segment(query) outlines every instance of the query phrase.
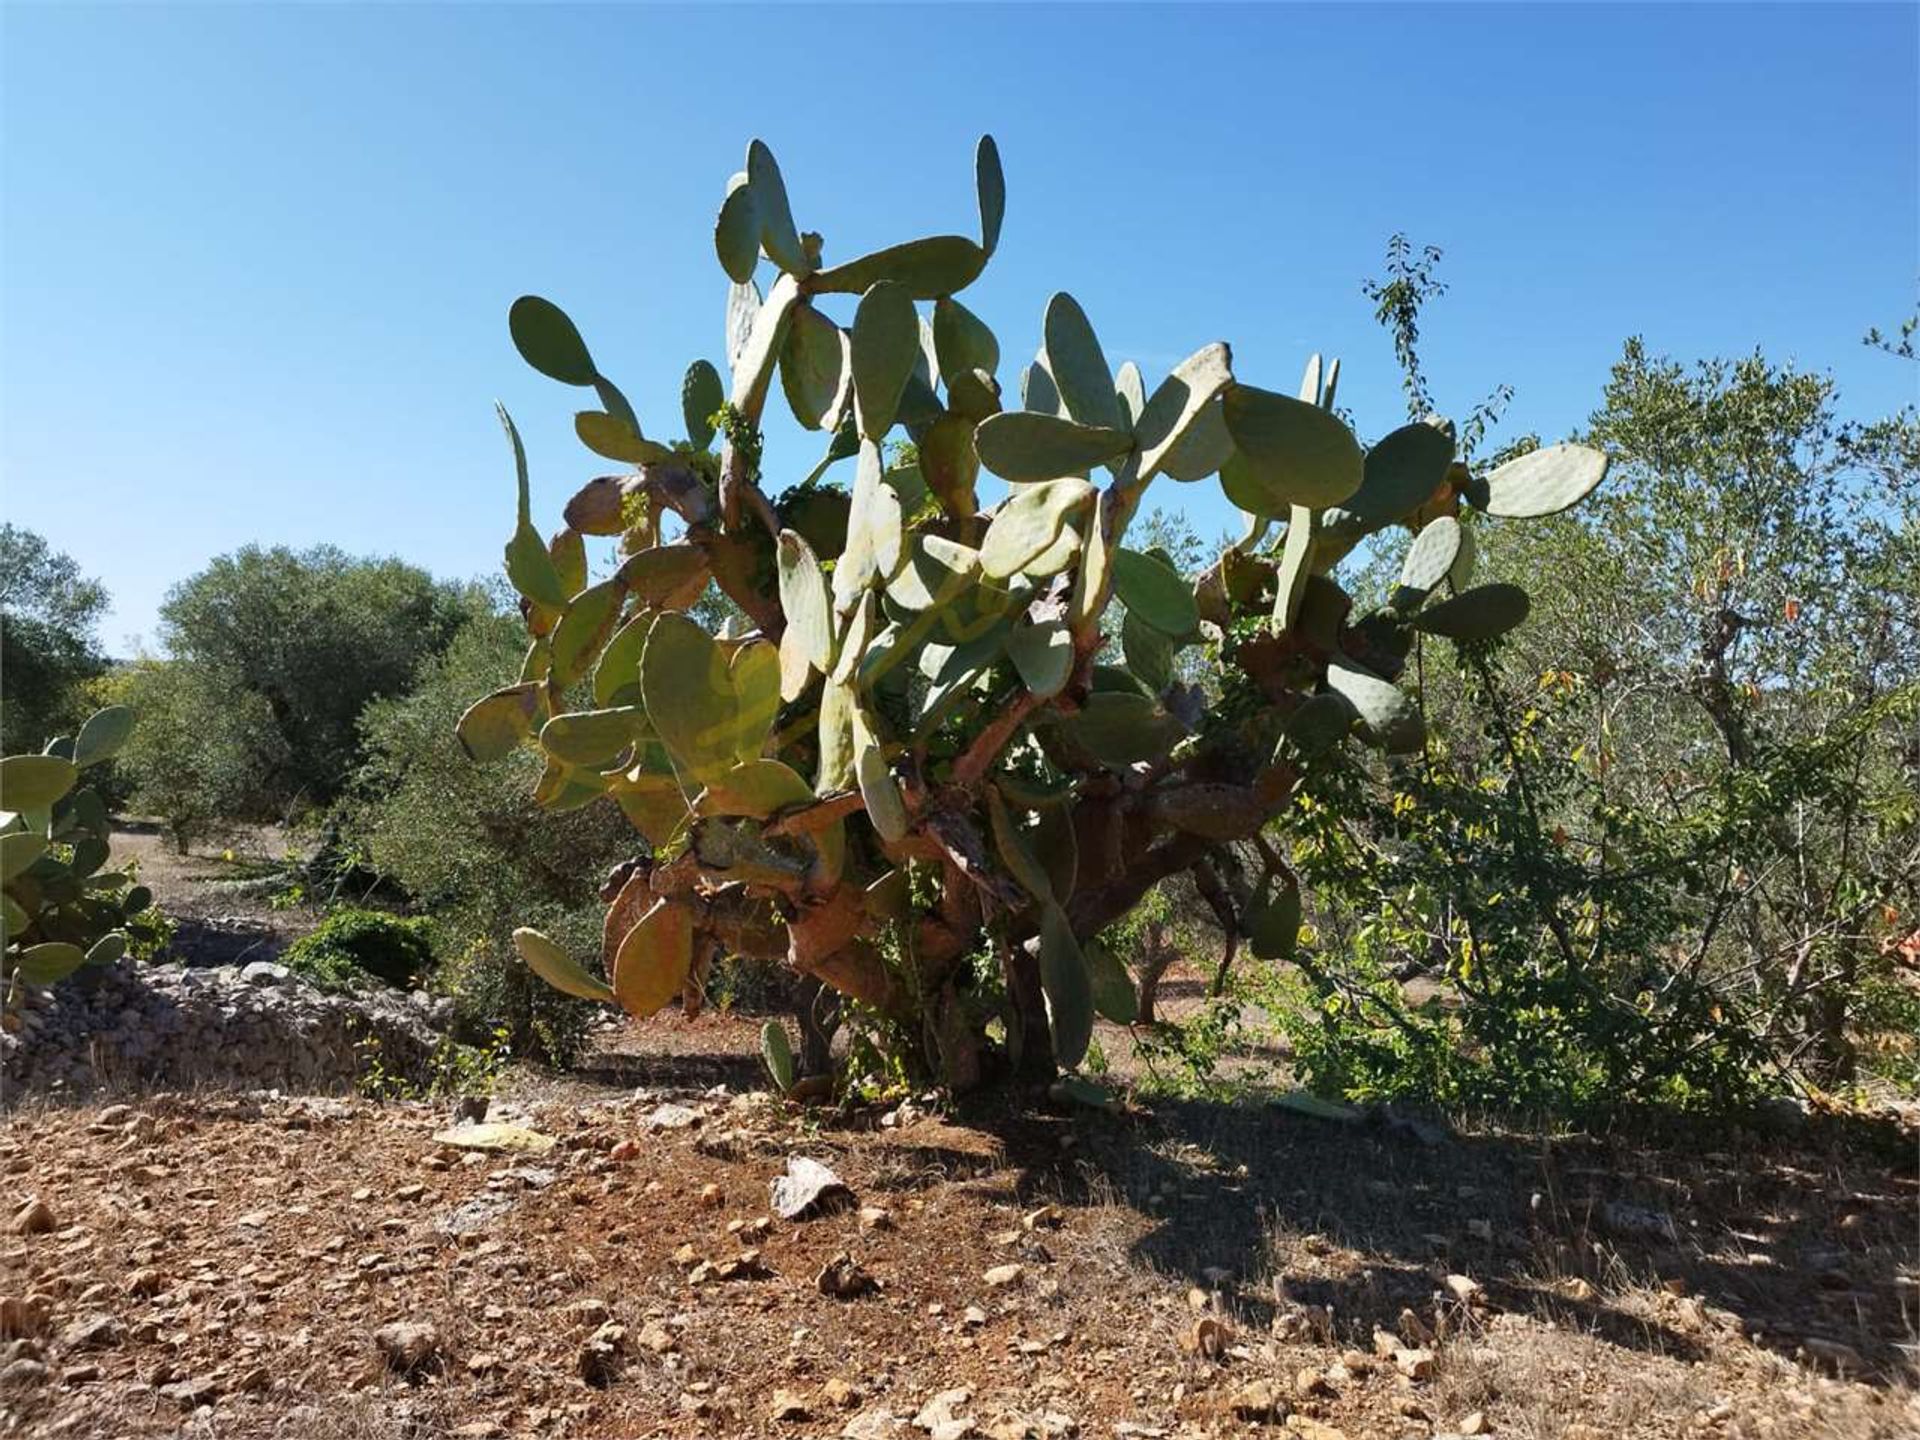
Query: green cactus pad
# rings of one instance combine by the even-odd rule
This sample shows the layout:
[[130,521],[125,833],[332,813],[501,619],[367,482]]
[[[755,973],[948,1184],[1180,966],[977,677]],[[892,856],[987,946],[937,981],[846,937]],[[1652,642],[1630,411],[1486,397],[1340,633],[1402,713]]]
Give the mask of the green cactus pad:
[[1489,475],[1468,485],[1465,494],[1470,503],[1492,515],[1507,518],[1533,518],[1559,513],[1580,502],[1603,481],[1609,465],[1608,457],[1598,450],[1575,444],[1559,444],[1539,449],[1506,462]]
[[509,439],[514,456],[517,486],[518,524],[505,550],[506,572],[516,591],[535,604],[557,611],[566,604],[568,597],[562,586],[547,546],[531,522],[529,477],[524,448],[516,427],[504,407],[496,405],[497,414]]
[[136,714],[129,707],[116,705],[102,708],[92,713],[82,725],[75,738],[72,760],[76,766],[83,768],[111,759],[124,745],[133,732]]
[[575,434],[588,449],[601,456],[635,466],[655,463],[669,458],[672,452],[667,447],[645,439],[624,420],[606,412],[589,410],[575,413]]
[[1436,427],[1422,422],[1403,426],[1385,436],[1365,454],[1362,486],[1340,504],[1366,521],[1383,524],[1399,522],[1429,500],[1443,483],[1454,452],[1453,437]]
[[1193,634],[1198,629],[1199,617],[1192,586],[1162,557],[1120,547],[1114,551],[1112,561],[1113,591],[1131,613],[1168,636],[1179,638]]
[[694,601],[705,587],[711,572],[710,558],[704,547],[689,543],[675,543],[637,551],[626,559],[612,578],[642,607],[653,609],[679,608]]
[[1317,406],[1276,393],[1236,384],[1225,390],[1222,415],[1239,453],[1263,475],[1263,480],[1295,504],[1318,507],[1340,503],[1360,487],[1365,463],[1360,447],[1345,423]]
[[1053,545],[1076,515],[1086,516],[1098,495],[1093,486],[1081,479],[1062,478],[1019,488],[994,514],[981,545],[981,571],[991,579],[1005,580],[1025,569]]
[[608,536],[619,535],[624,529],[624,477],[616,475],[603,475],[590,480],[566,503],[563,513],[567,527],[583,535]]
[[743,645],[734,653],[729,670],[736,706],[734,752],[739,760],[748,761],[760,756],[780,706],[780,670],[777,647],[766,640],[753,640]]
[[760,415],[799,295],[798,286],[791,273],[781,275],[756,313],[746,342],[735,363],[731,396],[732,404],[751,420]]
[[1389,753],[1403,753],[1420,748],[1424,738],[1424,725],[1417,705],[1405,691],[1343,657],[1336,657],[1328,663],[1327,683],[1331,690],[1349,702],[1357,713],[1364,739]]
[[1083,309],[1071,295],[1059,291],[1050,300],[1043,319],[1044,353],[1049,371],[1068,415],[1080,424],[1124,432],[1124,422],[1111,370],[1095,333]]
[[613,786],[610,793],[629,822],[657,852],[669,848],[688,820],[689,810],[678,782],[668,775],[643,774],[629,776]]
[[541,297],[528,295],[518,298],[509,309],[509,327],[514,344],[525,361],[534,369],[554,380],[577,386],[591,386],[600,378],[590,354],[574,323],[559,307]]
[[695,779],[705,783],[723,777],[736,764],[735,742],[740,730],[740,714],[727,654],[700,625],[675,611],[659,615],[648,635],[641,662],[642,691],[653,726],[672,753],[677,764]]
[[1034,413],[1065,416],[1064,406],[1046,361],[1044,351],[1022,371],[1020,392],[1023,410]]
[[939,298],[933,309],[932,328],[938,374],[951,388],[954,378],[980,369],[990,376],[998,370],[1000,354],[998,342],[989,327],[961,303],[948,296]]
[[468,707],[456,724],[456,735],[465,753],[475,762],[488,763],[504,757],[529,735],[540,710],[543,686],[536,682],[522,682],[495,691]]
[[618,1003],[612,988],[590,974],[552,940],[534,929],[522,927],[515,930],[512,937],[516,950],[530,969],[550,986],[583,999]]
[[540,729],[539,744],[551,756],[567,765],[600,769],[618,758],[647,730],[646,712],[638,706],[622,706],[604,709],[570,712],[554,716]]
[[1296,505],[1290,508],[1290,517],[1280,563],[1276,573],[1273,627],[1276,634],[1285,634],[1296,621],[1307,581],[1310,576],[1316,547],[1318,517],[1314,511]]
[[1524,588],[1508,583],[1493,583],[1466,590],[1413,616],[1407,623],[1412,629],[1460,641],[1484,641],[1504,634],[1524,622],[1530,610],[1530,600]]
[[997,248],[1003,222],[1006,202],[1005,180],[997,145],[991,135],[983,135],[978,143],[976,154],[976,188],[981,225],[983,251],[990,256]]
[[663,899],[657,900],[621,940],[612,965],[612,988],[619,1006],[637,1018],[649,1017],[682,993],[693,963],[692,910],[686,905]]
[[45,836],[31,831],[11,831],[0,835],[0,883],[10,882],[25,872],[46,852],[48,843]]
[[549,679],[557,691],[564,691],[587,674],[614,632],[627,589],[617,576],[582,590],[568,605],[551,637],[551,659]]
[[0,759],[0,808],[16,812],[32,812],[48,809],[72,789],[78,778],[78,767],[70,760],[52,755],[18,755]]
[[751,183],[740,183],[730,189],[718,213],[714,231],[715,251],[724,272],[736,283],[746,283],[752,279],[760,256],[761,221]]
[[783,1095],[791,1091],[797,1077],[796,1063],[786,1030],[779,1020],[768,1020],[761,1031],[761,1054],[769,1075],[777,1091]]
[[855,762],[855,774],[869,820],[882,839],[892,844],[904,838],[911,827],[902,795],[887,763],[881,746],[870,737],[858,744]]
[[86,963],[86,953],[77,946],[66,942],[43,942],[25,948],[11,957],[12,973],[24,982],[38,986],[51,986],[66,978]]
[[898,611],[915,614],[941,607],[955,600],[966,588],[978,582],[980,561],[978,551],[936,534],[916,534],[903,562],[886,584],[887,599]]
[[1249,945],[1256,957],[1267,960],[1290,960],[1297,948],[1302,916],[1302,897],[1297,881],[1288,875],[1275,893],[1269,875],[1263,882],[1244,919]]
[[690,443],[701,451],[710,448],[715,432],[712,417],[720,411],[726,400],[726,393],[718,371],[708,360],[698,359],[690,364],[683,378],[681,396],[683,422]]
[[1111,949],[1096,937],[1086,941],[1080,947],[1090,983],[1092,1001],[1097,1014],[1115,1024],[1132,1025],[1139,1019],[1139,1006],[1136,988],[1124,965]]
[[824,674],[831,670],[834,656],[832,605],[827,583],[813,551],[804,538],[792,530],[782,530],[777,545],[779,596],[789,631],[800,635],[799,647],[810,666]]
[[1122,624],[1121,631],[1122,652],[1129,670],[1151,694],[1158,695],[1164,691],[1173,680],[1174,647],[1170,637],[1129,610]]
[[563,590],[571,597],[577,596],[586,587],[587,565],[583,536],[567,527],[555,533],[549,541],[549,554],[552,559]]
[[1422,527],[1410,545],[1404,560],[1393,602],[1400,609],[1413,609],[1447,577],[1459,555],[1464,531],[1456,518],[1444,515],[1435,518]]
[[762,141],[755,139],[748,147],[746,171],[759,221],[759,242],[774,263],[792,277],[807,276],[813,269],[798,234],[783,177],[771,151]]
[[838,411],[846,378],[846,341],[837,324],[810,306],[802,303],[793,309],[780,360],[780,379],[792,413],[803,427],[816,430],[824,427]]
[[885,279],[867,289],[858,304],[850,336],[852,381],[860,434],[869,441],[879,441],[893,425],[906,384],[920,356],[919,323],[908,289]]
[[1036,857],[1027,835],[998,790],[989,786],[987,796],[990,828],[1001,864],[1020,886],[1037,901],[1051,904],[1055,895],[1048,872]]
[[1447,574],[1448,581],[1455,590],[1462,590],[1466,588],[1474,572],[1477,555],[1477,543],[1471,526],[1462,525],[1460,529],[1460,542],[1458,552]]
[[1141,456],[1139,475],[1144,482],[1164,470],[1179,479],[1196,479],[1219,468],[1232,446],[1216,399],[1231,380],[1231,353],[1226,345],[1215,342],[1183,360],[1147,399],[1133,427]]
[[1063,418],[1030,411],[1007,411],[986,418],[974,432],[974,443],[982,464],[1011,482],[1031,484],[1082,474],[1094,465],[1104,464],[1126,453],[1133,443],[1126,431],[1082,424]]
[[702,816],[737,816],[765,819],[780,810],[812,799],[814,793],[801,776],[784,762],[769,758],[757,758],[741,762],[722,778],[710,783],[694,805],[694,814]]
[[606,708],[640,703],[639,662],[654,615],[653,611],[644,609],[620,626],[606,645],[594,670],[592,687],[596,706]]
[[1036,697],[1047,699],[1061,693],[1071,673],[1074,655],[1071,635],[1063,622],[1051,621],[1046,623],[1016,625],[1007,637],[1005,648],[1024,684]]
[[1094,1015],[1093,993],[1085,959],[1064,911],[1057,903],[1043,905],[1038,949],[1040,975],[1047,1006],[1055,1059],[1062,1067],[1070,1069],[1078,1065],[1084,1057],[1091,1038]]
[[1135,763],[1157,761],[1186,734],[1185,727],[1151,698],[1136,692],[1111,691],[1090,694],[1081,710],[1063,722],[1070,736],[1104,765],[1121,770]]
[[879,282],[897,284],[913,300],[932,300],[959,292],[981,275],[988,253],[966,236],[942,235],[907,242],[865,255],[813,275],[810,286],[816,293],[863,293]]
[[1115,375],[1115,387],[1121,410],[1123,427],[1130,431],[1136,427],[1145,408],[1146,398],[1143,375],[1137,363],[1129,360],[1122,363]]

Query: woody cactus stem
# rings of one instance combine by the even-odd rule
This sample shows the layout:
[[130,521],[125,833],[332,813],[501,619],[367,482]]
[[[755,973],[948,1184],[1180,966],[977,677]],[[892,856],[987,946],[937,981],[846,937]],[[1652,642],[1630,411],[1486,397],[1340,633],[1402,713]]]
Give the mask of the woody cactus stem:
[[[725,367],[694,360],[683,384],[684,439],[654,440],[558,306],[526,296],[509,313],[513,340],[532,367],[599,400],[575,417],[582,443],[625,469],[586,482],[549,538],[532,526],[526,458],[510,421],[520,516],[505,559],[531,638],[517,682],[476,701],[458,723],[461,743],[480,762],[532,744],[545,760],[533,800],[552,809],[616,803],[637,831],[640,853],[611,890],[598,972],[530,930],[517,936],[528,965],[561,988],[645,1015],[676,999],[694,1006],[707,958],[721,952],[787,966],[914,1036],[911,1061],[961,1087],[1010,1068],[1046,1075],[1081,1063],[1097,1014],[1130,1024],[1140,1003],[1125,963],[1089,941],[1166,878],[1242,852],[1261,872],[1248,903],[1215,909],[1261,955],[1292,951],[1300,904],[1274,831],[1308,766],[1338,764],[1349,742],[1404,752],[1422,743],[1420,712],[1395,681],[1419,633],[1473,644],[1522,620],[1527,597],[1505,584],[1470,588],[1472,523],[1563,510],[1600,483],[1605,457],[1559,445],[1478,476],[1456,457],[1452,424],[1435,417],[1362,446],[1335,411],[1316,356],[1296,396],[1243,382],[1226,343],[1205,344],[1149,391],[1136,365],[1115,374],[1084,310],[1064,292],[1050,300],[1013,409],[996,336],[958,299],[998,247],[1006,197],[998,151],[987,137],[975,156],[979,236],[935,235],[827,266],[825,240],[797,227],[777,162],[758,140],[724,193],[714,244],[728,281]],[[1247,536],[1198,578],[1181,575],[1163,552],[1125,543],[1147,487],[1216,482],[1247,517]],[[1359,542],[1399,526],[1415,537],[1390,605],[1358,619],[1332,572]],[[797,424],[827,437],[813,472],[769,496],[760,445],[775,380]],[[1180,651],[1206,642],[1224,661],[1205,695],[1176,676]],[[736,602],[746,626],[712,633],[693,613],[713,588]],[[589,584],[587,537],[614,541],[618,565]],[[982,470],[1007,483],[1005,495],[981,499]],[[985,1042],[997,1014],[1014,1056]],[[1095,660],[1117,634],[1121,663]]]

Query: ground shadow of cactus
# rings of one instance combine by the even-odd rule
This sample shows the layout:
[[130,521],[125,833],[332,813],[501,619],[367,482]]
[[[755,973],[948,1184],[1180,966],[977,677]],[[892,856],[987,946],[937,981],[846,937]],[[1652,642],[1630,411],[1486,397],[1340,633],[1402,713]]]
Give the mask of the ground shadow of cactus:
[[[1761,1346],[1831,1366],[1831,1341],[1860,1356],[1859,1377],[1878,1384],[1913,1383],[1910,1318],[1903,1311],[1895,1257],[1911,1251],[1916,1179],[1912,1137],[1858,1121],[1816,1120],[1792,1135],[1617,1132],[1608,1136],[1451,1135],[1434,1145],[1388,1125],[1328,1123],[1253,1104],[1159,1103],[1151,1117],[1030,1118],[1002,1128],[1023,1192],[1088,1205],[1114,1198],[1157,1220],[1128,1250],[1134,1263],[1212,1292],[1243,1328],[1265,1333],[1280,1316],[1312,1324],[1311,1306],[1329,1311],[1334,1341],[1368,1351],[1374,1327],[1393,1330],[1403,1307],[1471,1339],[1500,1311],[1543,1313],[1622,1349],[1704,1358],[1722,1328],[1738,1327]],[[1457,1272],[1481,1283],[1488,1305],[1468,1307],[1447,1296],[1444,1277]],[[1624,1225],[1652,1214],[1672,1220],[1665,1235],[1623,1233]]]

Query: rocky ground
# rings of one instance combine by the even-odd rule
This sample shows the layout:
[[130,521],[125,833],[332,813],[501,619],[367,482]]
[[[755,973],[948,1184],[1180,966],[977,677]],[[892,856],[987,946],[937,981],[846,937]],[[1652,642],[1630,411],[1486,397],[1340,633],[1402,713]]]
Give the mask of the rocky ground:
[[[0,1434],[280,1437],[930,1437],[1527,1437],[1906,1437],[1920,1432],[1911,1368],[1919,1303],[1913,1136],[1866,1138],[1817,1121],[1789,1135],[1551,1140],[1310,1117],[1269,1106],[1164,1105],[1151,1112],[804,1112],[745,1089],[620,1089],[528,1077],[484,1119],[507,1130],[456,1130],[449,1106],[200,1093],[14,1112],[0,1138]],[[848,1187],[797,1219],[780,1217],[771,1184],[811,1159]]]

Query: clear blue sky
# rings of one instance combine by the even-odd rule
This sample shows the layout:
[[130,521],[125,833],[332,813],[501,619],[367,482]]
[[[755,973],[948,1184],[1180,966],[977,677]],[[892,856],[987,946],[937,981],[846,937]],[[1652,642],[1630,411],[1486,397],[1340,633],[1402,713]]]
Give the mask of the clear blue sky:
[[[710,247],[711,216],[752,135],[779,155],[799,217],[839,258],[924,233],[974,230],[971,147],[990,130],[1005,156],[1010,206],[1000,255],[965,298],[999,330],[1008,365],[1031,354],[1045,297],[1069,288],[1092,314],[1112,359],[1139,358],[1150,377],[1209,339],[1231,340],[1242,377],[1290,388],[1309,349],[1344,356],[1342,398],[1374,434],[1400,413],[1391,353],[1358,289],[1395,229],[1444,248],[1451,293],[1428,316],[1428,363],[1442,403],[1458,412],[1503,378],[1518,386],[1508,428],[1559,435],[1586,417],[1627,334],[1682,358],[1752,349],[1835,374],[1860,413],[1910,401],[1913,369],[1862,349],[1859,335],[1910,314],[1920,263],[1916,7],[876,8],[83,7],[0,4],[5,240],[0,256],[0,508],[105,579],[117,602],[105,639],[125,654],[172,582],[249,540],[396,553],[450,576],[494,569],[511,523],[511,470],[490,406],[503,398],[527,432],[542,520],[585,478],[609,468],[577,447],[569,419],[586,397],[527,371],[510,346],[503,317],[514,295],[535,290],[564,304],[656,434],[678,433],[678,375],[695,354],[721,361],[724,282]],[[1164,481],[1151,500],[1187,504],[1205,534],[1226,523],[1218,495]],[[775,467],[813,458],[776,398]]]

